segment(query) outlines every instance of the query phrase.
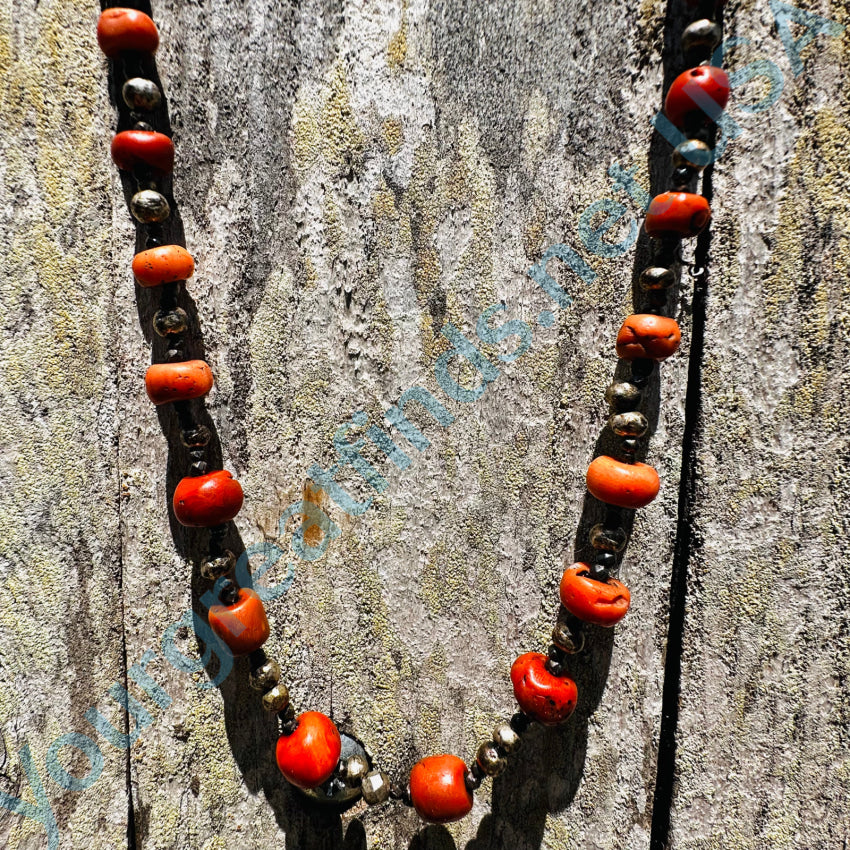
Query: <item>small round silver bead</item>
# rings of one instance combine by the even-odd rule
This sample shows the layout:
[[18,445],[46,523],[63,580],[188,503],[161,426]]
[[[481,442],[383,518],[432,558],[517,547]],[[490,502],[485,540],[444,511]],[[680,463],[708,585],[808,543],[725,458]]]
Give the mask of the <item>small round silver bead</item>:
[[488,776],[495,777],[502,773],[507,765],[507,761],[493,741],[486,741],[479,746],[476,755],[476,762],[482,771]]
[[687,52],[700,46],[712,51],[721,41],[721,31],[719,26],[714,22],[708,19],[701,19],[692,23],[683,31],[681,39],[683,50]]
[[141,111],[154,111],[161,105],[162,97],[159,87],[152,80],[136,77],[126,81],[122,88],[122,97],[129,108]]
[[380,771],[372,771],[364,776],[361,781],[362,796],[366,803],[370,805],[376,805],[384,802],[390,797],[390,782],[388,776],[384,773]]
[[356,754],[345,760],[342,766],[341,776],[346,785],[353,787],[361,784],[364,778],[369,772],[370,768],[367,759],[360,754]]
[[671,269],[655,266],[644,269],[639,278],[639,283],[642,289],[646,291],[666,290],[672,288],[676,282],[676,278],[675,274]]
[[281,711],[289,705],[290,697],[287,687],[283,684],[279,683],[262,695],[262,702],[263,708],[267,711],[274,713]]
[[635,410],[617,413],[611,416],[608,423],[611,428],[618,436],[639,438],[646,434],[649,426],[647,418],[641,413]]
[[231,551],[227,550],[221,556],[205,559],[202,563],[200,569],[202,577],[208,581],[215,581],[219,578],[225,575],[235,566],[236,560],[234,555]]
[[700,172],[711,162],[711,148],[703,141],[696,139],[692,139],[681,143],[674,150],[672,154],[672,162],[674,167],[691,166]]
[[279,683],[281,672],[278,662],[271,658],[267,658],[260,666],[250,671],[249,676],[249,684],[252,689],[262,692],[269,690]]
[[613,410],[618,412],[632,410],[640,404],[641,398],[641,391],[639,387],[634,384],[627,382],[615,382],[608,387],[605,394],[605,400]]
[[625,529],[621,527],[611,528],[601,524],[596,524],[591,529],[589,533],[589,539],[592,546],[596,549],[614,552],[620,552],[625,548],[628,538]]
[[497,746],[506,753],[510,754],[516,752],[521,746],[522,740],[519,734],[511,727],[509,723],[500,723],[495,728],[493,734],[493,739]]
[[552,643],[567,654],[577,654],[583,650],[585,642],[585,636],[583,632],[573,632],[563,621],[558,621],[553,629],[552,636]]
[[132,196],[130,204],[132,214],[140,223],[152,223],[165,221],[170,216],[170,207],[166,198],[156,190],[145,189]]

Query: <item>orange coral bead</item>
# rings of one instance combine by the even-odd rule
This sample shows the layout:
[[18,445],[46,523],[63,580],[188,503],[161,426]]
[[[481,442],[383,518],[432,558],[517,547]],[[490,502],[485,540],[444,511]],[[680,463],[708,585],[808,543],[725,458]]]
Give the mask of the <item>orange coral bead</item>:
[[97,40],[104,54],[109,57],[115,57],[123,51],[135,51],[149,53],[155,52],[159,43],[158,30],[152,19],[146,14],[134,9],[118,7],[113,7],[102,12],[97,24]]
[[208,617],[211,629],[229,648],[235,657],[247,655],[261,647],[269,637],[270,629],[262,601],[254,590],[247,588],[241,588],[237,599],[232,605],[215,604],[210,607]]
[[711,218],[711,210],[708,201],[700,194],[676,191],[663,193],[653,198],[647,210],[644,226],[648,236],[659,239],[669,236],[692,237],[701,232]]
[[113,139],[111,145],[111,156],[117,167],[124,171],[131,171],[140,166],[146,166],[159,175],[169,174],[173,171],[175,152],[172,140],[164,134],[158,132],[145,130],[129,130],[118,133]]
[[556,676],[546,668],[547,656],[541,653],[529,652],[516,659],[511,668],[510,676],[517,702],[520,708],[531,717],[547,726],[559,725],[567,720],[575,709],[578,694],[575,682],[566,676]]
[[409,784],[411,801],[416,811],[422,819],[431,823],[445,823],[458,820],[468,814],[473,804],[473,796],[465,784],[466,765],[459,757],[449,754],[441,754],[424,758],[414,765],[410,773]]
[[213,385],[213,376],[209,365],[201,360],[191,360],[172,363],[154,364],[148,368],[145,378],[146,390],[150,399],[155,405],[201,397],[207,394]]
[[225,470],[217,470],[203,475],[182,478],[174,492],[172,502],[175,516],[182,525],[194,527],[210,527],[227,522],[237,515],[242,505],[244,496],[240,483],[235,480],[230,472]]
[[616,350],[619,357],[629,360],[643,358],[662,360],[672,355],[679,347],[681,340],[681,333],[677,322],[672,318],[650,314],[633,314],[626,318],[617,336],[616,343]]
[[142,251],[135,255],[132,264],[132,269],[135,277],[141,286],[151,287],[189,278],[194,274],[194,261],[192,255],[179,245],[163,245]]
[[582,563],[575,563],[564,571],[560,584],[560,601],[567,610],[582,621],[605,627],[611,627],[624,617],[630,606],[630,594],[628,588],[621,582],[611,577],[606,581],[599,581],[590,577],[588,564]]
[[660,488],[660,481],[657,473],[653,467],[642,463],[624,463],[608,456],[602,455],[593,460],[587,469],[586,481],[589,492],[598,499],[606,503],[626,508],[638,508],[649,504],[656,496]]
[[714,103],[719,111],[724,109],[728,102],[730,93],[730,83],[727,74],[720,68],[712,66],[700,66],[681,73],[672,83],[665,99],[664,111],[670,122],[681,129],[687,124],[696,126],[712,123],[715,118],[701,107],[712,110]]
[[341,739],[338,731],[332,720],[320,712],[309,711],[301,714],[297,719],[297,726],[291,734],[280,735],[276,747],[276,761],[283,776],[292,784],[304,790],[315,788],[321,785],[332,776],[338,764],[341,752]]

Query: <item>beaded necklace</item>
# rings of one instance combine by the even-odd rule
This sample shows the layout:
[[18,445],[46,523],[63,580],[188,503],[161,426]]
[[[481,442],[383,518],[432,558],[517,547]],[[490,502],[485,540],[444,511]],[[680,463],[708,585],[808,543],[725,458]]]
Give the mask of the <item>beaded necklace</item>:
[[566,674],[567,658],[582,651],[585,641],[582,623],[611,628],[629,611],[629,588],[611,575],[628,540],[622,512],[646,506],[659,492],[660,480],[654,468],[635,459],[649,424],[638,408],[656,363],[675,353],[681,340],[678,322],[665,315],[681,261],[680,239],[699,235],[711,217],[707,199],[689,190],[710,160],[714,125],[703,109],[710,97],[714,119],[729,99],[727,74],[705,61],[720,41],[720,25],[705,17],[685,28],[681,45],[687,58],[702,63],[677,76],[665,98],[665,117],[688,138],[673,151],[672,190],[652,199],[643,225],[653,244],[652,264],[639,277],[647,309],[626,318],[616,338],[617,355],[630,363],[631,378],[611,384],[605,396],[612,412],[607,424],[620,439],[620,459],[602,454],[590,463],[586,477],[588,491],[607,506],[606,520],[590,529],[589,539],[595,558],[566,567],[560,582],[560,610],[548,652],[527,652],[514,661],[509,675],[520,711],[496,725],[491,739],[480,744],[470,765],[454,754],[428,755],[413,766],[407,783],[393,783],[355,739],[341,733],[329,716],[312,710],[296,714],[277,662],[261,648],[271,632],[262,601],[251,587],[239,587],[232,577],[237,558],[223,546],[229,526],[243,504],[243,489],[227,470],[209,470],[207,455],[212,432],[195,419],[190,401],[203,398],[213,386],[212,370],[203,360],[186,360],[185,341],[190,319],[177,304],[179,289],[194,272],[194,259],[183,246],[175,244],[168,193],[175,155],[171,137],[154,129],[167,120],[152,58],[159,44],[158,30],[150,16],[131,8],[106,8],[98,20],[98,43],[112,62],[113,82],[129,112],[119,106],[120,123],[130,127],[115,135],[110,150],[116,166],[135,182],[129,206],[145,246],[133,259],[132,270],[138,285],[159,290],[159,308],[153,319],[154,331],[169,344],[163,362],[150,365],[145,378],[147,394],[155,405],[173,404],[190,464],[188,475],[178,482],[171,500],[175,517],[184,526],[209,528],[209,554],[200,567],[203,578],[214,583],[215,604],[209,606],[209,626],[233,656],[249,658],[251,687],[261,694],[262,707],[280,717],[281,733],[276,746],[276,762],[286,780],[315,799],[347,806],[361,798],[371,806],[393,799],[410,806],[428,823],[445,823],[463,818],[472,808],[473,794],[484,778],[500,775],[531,722],[555,727],[568,720],[578,701],[577,685]]

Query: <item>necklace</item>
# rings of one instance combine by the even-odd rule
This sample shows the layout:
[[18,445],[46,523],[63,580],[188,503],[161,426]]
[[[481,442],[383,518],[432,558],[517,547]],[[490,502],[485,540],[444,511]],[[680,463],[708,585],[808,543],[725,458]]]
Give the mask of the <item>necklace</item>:
[[[677,322],[667,315],[670,292],[676,285],[681,239],[699,235],[711,219],[708,200],[690,190],[710,160],[713,124],[729,99],[729,81],[723,71],[704,62],[677,76],[667,93],[664,111],[669,122],[685,133],[686,140],[673,151],[672,190],[655,197],[648,206],[644,227],[653,244],[653,263],[639,275],[647,309],[626,318],[616,338],[617,355],[630,365],[630,379],[612,383],[605,395],[611,410],[609,427],[619,439],[619,456],[600,455],[589,464],[586,480],[589,493],[608,507],[605,521],[591,528],[589,539],[595,558],[566,567],[560,582],[561,610],[548,652],[527,652],[515,660],[509,673],[519,712],[496,725],[491,739],[480,744],[470,765],[454,754],[426,756],[412,767],[407,784],[392,782],[355,739],[341,733],[328,715],[315,711],[295,712],[278,663],[262,649],[271,632],[262,600],[254,589],[232,578],[238,560],[223,544],[243,502],[242,488],[227,470],[210,470],[210,430],[198,422],[191,403],[206,396],[213,384],[212,370],[204,361],[185,358],[189,316],[177,304],[179,290],[194,271],[194,259],[174,238],[168,194],[175,150],[169,136],[154,129],[164,119],[163,94],[154,79],[152,58],[160,39],[153,19],[140,11],[117,7],[104,10],[98,24],[99,45],[113,63],[114,80],[128,111],[120,116],[129,127],[116,134],[111,147],[113,161],[134,185],[129,208],[139,227],[145,248],[135,255],[131,268],[138,284],[159,291],[159,309],[153,319],[154,331],[167,345],[163,360],[150,366],[144,383],[153,405],[173,404],[189,463],[188,475],[178,482],[171,501],[175,517],[184,526],[209,529],[209,555],[201,565],[201,576],[213,584],[208,613],[209,628],[232,656],[249,658],[251,687],[260,693],[263,707],[280,718],[281,732],[275,751],[277,765],[288,782],[314,798],[348,806],[360,798],[372,806],[394,800],[413,807],[426,822],[445,823],[463,818],[472,808],[473,793],[486,777],[495,777],[504,771],[530,723],[557,726],[569,720],[578,700],[577,686],[567,674],[568,658],[581,652],[585,642],[584,624],[611,628],[626,615],[631,601],[628,588],[611,574],[628,540],[622,513],[648,505],[659,492],[660,480],[654,468],[636,459],[650,423],[638,409],[656,364],[677,352],[681,338]],[[683,51],[696,62],[707,58],[720,42],[720,27],[707,17],[690,24],[683,33]]]

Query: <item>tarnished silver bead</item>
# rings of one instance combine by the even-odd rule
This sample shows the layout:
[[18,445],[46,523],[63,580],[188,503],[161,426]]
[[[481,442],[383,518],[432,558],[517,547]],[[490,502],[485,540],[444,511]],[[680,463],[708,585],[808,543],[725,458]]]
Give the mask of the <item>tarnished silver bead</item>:
[[177,307],[172,309],[162,309],[158,310],[153,319],[153,326],[156,333],[161,337],[165,337],[171,334],[178,334],[186,331],[188,327],[188,314],[181,308]]
[[170,207],[166,198],[156,190],[145,189],[132,196],[130,206],[132,215],[141,223],[164,222],[170,215]]
[[363,777],[361,783],[362,796],[366,803],[370,805],[376,805],[384,802],[390,797],[390,781],[385,773],[378,771],[372,771]]
[[507,761],[504,756],[500,753],[496,744],[492,741],[486,741],[479,746],[476,755],[476,762],[483,772],[487,775],[493,777],[497,776],[504,770],[507,765]]
[[521,746],[522,740],[518,733],[511,727],[509,723],[500,723],[495,728],[493,734],[493,740],[500,749],[509,754],[517,751]]
[[628,538],[625,529],[621,527],[607,527],[601,523],[593,526],[589,533],[589,539],[592,546],[596,549],[614,552],[620,552],[625,548]]
[[641,391],[639,387],[632,383],[626,382],[615,382],[608,387],[605,394],[605,400],[613,410],[619,412],[631,410],[638,406],[641,400]]
[[672,154],[672,162],[675,167],[690,166],[701,172],[711,162],[711,148],[703,141],[696,139],[690,139],[678,145],[674,150]]
[[639,278],[639,283],[642,289],[646,291],[667,290],[674,286],[676,281],[675,273],[671,269],[653,266],[644,269]]
[[221,556],[206,559],[201,563],[200,571],[203,578],[209,581],[215,581],[222,576],[226,575],[235,565],[236,561],[234,554],[227,549]]
[[252,689],[262,692],[269,690],[279,683],[281,672],[278,662],[271,658],[266,658],[266,660],[259,666],[251,670],[249,674],[249,684]]
[[160,88],[151,80],[137,77],[126,80],[122,88],[122,97],[129,108],[141,111],[154,111],[160,107],[162,99]]
[[362,755],[356,754],[346,759],[342,766],[341,776],[346,784],[353,787],[361,784],[364,778],[369,772],[369,764],[366,758]]
[[714,22],[708,19],[701,19],[692,23],[683,31],[681,39],[683,50],[686,52],[701,47],[712,50],[721,42],[721,31],[719,26]]
[[290,697],[287,687],[283,683],[279,683],[262,695],[262,704],[264,709],[270,712],[278,712],[283,710],[289,705]]
[[583,632],[573,632],[564,622],[559,620],[553,629],[552,636],[552,643],[567,654],[577,654],[583,650],[585,642],[585,637]]
[[618,436],[638,438],[643,436],[647,432],[649,425],[647,418],[641,412],[632,410],[616,413],[610,417],[608,423],[611,428]]

